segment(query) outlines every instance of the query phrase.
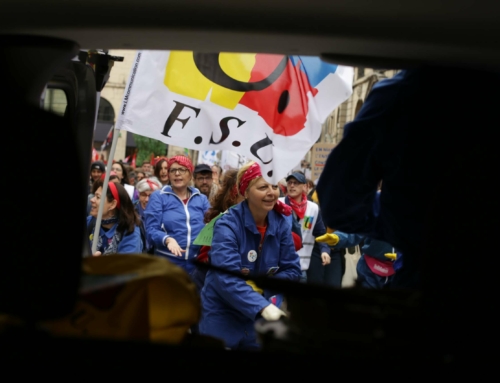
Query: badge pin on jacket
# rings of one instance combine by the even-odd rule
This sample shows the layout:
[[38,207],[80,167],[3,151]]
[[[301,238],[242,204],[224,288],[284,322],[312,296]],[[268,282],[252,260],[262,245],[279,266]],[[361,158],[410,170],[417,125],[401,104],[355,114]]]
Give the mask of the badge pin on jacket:
[[247,258],[249,262],[255,262],[257,258],[257,252],[254,250],[250,250],[248,253]]

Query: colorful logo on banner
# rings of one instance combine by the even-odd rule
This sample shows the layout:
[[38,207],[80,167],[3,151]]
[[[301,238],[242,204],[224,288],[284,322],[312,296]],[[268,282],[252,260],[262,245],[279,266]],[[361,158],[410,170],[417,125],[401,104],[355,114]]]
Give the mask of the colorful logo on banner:
[[318,58],[261,54],[233,54],[217,53],[213,54],[171,51],[166,70],[164,82],[170,91],[198,100],[209,100],[213,103],[232,110],[239,104],[257,112],[276,135],[293,136],[304,128],[308,111],[308,92],[313,96],[317,94],[316,86],[330,73],[335,73],[337,66],[319,61]]

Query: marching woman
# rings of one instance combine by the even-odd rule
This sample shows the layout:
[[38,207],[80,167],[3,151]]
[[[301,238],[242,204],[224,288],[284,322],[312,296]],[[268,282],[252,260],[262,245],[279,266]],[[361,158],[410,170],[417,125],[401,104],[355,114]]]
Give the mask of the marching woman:
[[120,179],[120,183],[125,189],[131,200],[135,199],[134,198],[134,190],[135,190],[134,186],[130,185],[128,182],[128,177],[127,170],[123,164],[122,162],[116,162],[112,164],[112,171],[114,171],[119,178]]
[[[300,262],[291,236],[291,224],[283,215],[290,215],[292,209],[278,200],[279,193],[278,186],[269,184],[262,176],[259,165],[252,161],[239,170],[237,180],[238,192],[246,199],[230,209],[216,221],[213,232],[212,246],[209,254],[211,265],[244,275],[265,275],[298,281],[301,276]],[[278,308],[282,298],[269,291],[259,289],[254,283],[216,270],[208,270],[202,293],[203,312],[199,327],[201,333],[222,339],[229,349],[259,349],[254,325],[257,318],[262,317],[267,320],[278,320],[284,313]]]
[[146,244],[145,248],[148,253],[153,254],[152,250],[152,246],[147,239],[147,236],[145,235],[144,216],[144,211],[148,205],[150,195],[155,191],[161,189],[161,184],[156,177],[151,177],[139,181],[136,185],[136,190],[139,192],[138,201],[134,203],[135,210],[136,210],[141,220],[141,231],[143,231]]
[[[238,192],[237,187],[237,169],[229,169],[225,171],[217,192],[214,197],[210,200],[211,206],[205,215],[204,219],[204,223],[208,224],[213,219],[244,199]],[[196,267],[191,276],[198,288],[200,292],[203,287],[207,270],[205,267]],[[197,261],[201,263],[209,263],[208,254],[211,246],[202,246],[197,257]]]
[[139,194],[139,199],[134,205],[137,212],[142,221],[144,219],[144,211],[149,201],[150,195],[155,191],[161,189],[161,184],[156,177],[150,177],[140,181],[136,184],[136,188]]
[[169,181],[168,164],[168,158],[163,157],[159,159],[158,159],[154,167],[154,176],[159,179],[162,185],[163,186],[164,186],[168,185]]
[[94,196],[90,199],[91,205],[90,215],[87,219],[87,225],[91,249],[94,240],[93,236],[94,232],[95,224],[101,198],[105,198],[104,207],[99,236],[97,240],[97,251],[93,254],[94,256],[114,254],[115,253],[141,253],[143,248],[140,232],[140,220],[135,210],[129,195],[121,184],[109,181],[106,196],[102,196],[102,180],[97,180],[93,186],[93,190]]
[[204,226],[204,215],[210,207],[207,197],[200,193],[198,189],[188,186],[192,178],[194,168],[190,159],[186,156],[178,155],[167,160],[168,177],[170,185],[165,186],[159,191],[155,192],[150,195],[148,204],[144,214],[146,234],[148,242],[155,248],[154,254],[165,257],[183,268],[189,273],[194,270],[194,265],[191,261],[197,257],[200,246],[192,244]]

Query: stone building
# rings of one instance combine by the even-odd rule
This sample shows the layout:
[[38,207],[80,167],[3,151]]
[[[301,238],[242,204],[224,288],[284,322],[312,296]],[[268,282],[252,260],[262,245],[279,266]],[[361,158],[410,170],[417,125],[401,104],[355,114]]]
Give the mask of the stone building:
[[[98,121],[94,138],[94,144],[99,151],[103,132],[106,134],[110,127],[116,123],[123,98],[125,88],[136,52],[132,50],[110,50],[108,53],[113,56],[123,57],[123,62],[115,62],[111,70],[109,78],[101,93],[100,106],[101,111],[108,107],[106,116],[98,117]],[[114,160],[118,160],[126,158],[135,147],[132,134],[125,131],[120,131],[115,153]],[[106,160],[110,148],[108,147],[105,154]],[[106,127],[102,126],[105,120],[109,123]],[[112,114],[113,120],[109,121]]]
[[[358,67],[354,68],[353,91],[351,97],[344,102],[335,110],[330,115],[322,126],[322,132],[317,143],[337,145],[343,137],[344,128],[345,124],[353,120],[360,110],[367,96],[375,84],[384,79],[394,76],[399,71],[395,70],[378,70]],[[322,168],[324,165],[324,160],[318,161],[313,158],[313,147],[301,161],[300,169],[305,172],[312,168],[312,179],[316,179],[321,173]],[[299,169],[298,165],[295,169]]]
[[355,68],[354,73],[353,92],[350,98],[343,103],[333,112],[330,115],[323,125],[322,133],[319,142],[336,144],[341,140],[343,133],[344,125],[353,120],[361,108],[368,94],[376,82],[384,79],[393,77],[398,71],[396,70],[378,70],[366,68]]
[[[137,51],[133,50],[110,50],[108,53],[113,56],[120,56],[125,58],[122,62],[116,62],[111,70],[109,79],[104,88],[101,94],[101,105],[108,103],[114,111],[115,115],[114,124],[116,122],[123,98],[127,81],[129,77],[133,62]],[[132,154],[135,149],[135,143],[133,139],[133,134],[126,131],[120,131],[120,135],[117,144],[114,160],[118,160],[123,159]],[[179,147],[165,144],[165,153],[154,153],[160,156],[165,155],[169,157],[178,154],[186,154],[195,160],[196,155],[195,151],[186,149]],[[95,146],[100,145],[99,141],[95,139]]]

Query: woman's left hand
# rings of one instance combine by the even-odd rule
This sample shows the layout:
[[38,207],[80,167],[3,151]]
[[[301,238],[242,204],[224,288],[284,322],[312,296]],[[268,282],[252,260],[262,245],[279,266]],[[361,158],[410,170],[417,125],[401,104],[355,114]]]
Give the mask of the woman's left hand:
[[331,258],[329,254],[325,252],[324,251],[321,255],[322,263],[323,266],[330,264],[331,260]]
[[175,255],[180,257],[181,256],[183,255],[181,254],[187,250],[180,249],[182,248],[180,247],[175,239],[171,237],[168,237],[166,241],[167,248]]

